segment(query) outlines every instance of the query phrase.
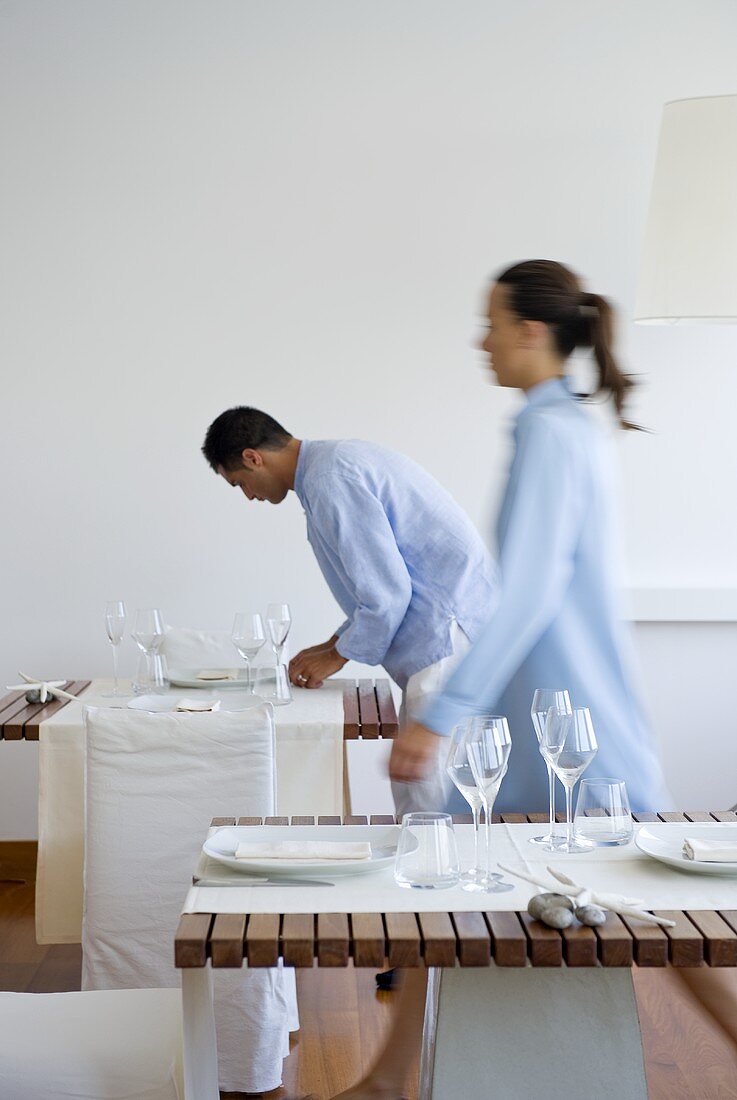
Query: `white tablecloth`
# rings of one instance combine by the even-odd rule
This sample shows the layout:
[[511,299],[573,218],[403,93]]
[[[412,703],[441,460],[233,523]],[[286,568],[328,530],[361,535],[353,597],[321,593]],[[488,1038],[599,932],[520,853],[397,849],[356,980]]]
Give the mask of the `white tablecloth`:
[[[577,882],[595,890],[643,898],[645,909],[737,909],[737,877],[717,876],[680,872],[645,856],[634,844],[614,849],[599,849],[582,855],[554,856],[529,843],[529,837],[540,834],[540,825],[499,825],[492,825],[493,860],[533,874],[544,873],[547,864],[562,871]],[[464,891],[459,887],[437,890],[412,890],[396,885],[391,868],[377,873],[336,878],[334,887],[277,888],[190,888],[185,904],[184,912],[246,913],[405,912],[509,911],[524,910],[530,897],[540,889],[509,875],[508,881],[516,883],[513,891],[480,895]],[[471,825],[455,827],[462,867],[471,866],[473,855],[473,830]],[[238,875],[211,859],[199,867],[198,874],[223,876]]]
[[[39,943],[75,943],[81,940],[83,893],[84,835],[84,743],[83,706],[88,705],[110,706],[118,702],[103,696],[112,689],[112,681],[95,680],[76,703],[71,703],[39,726],[39,849],[36,888],[36,935]],[[343,813],[343,706],[342,681],[334,681],[315,691],[293,689],[294,701],[287,706],[275,707],[277,767],[277,812],[281,815],[339,815]],[[178,689],[170,694],[177,698],[193,693]],[[234,815],[244,811],[244,807],[233,806]]]

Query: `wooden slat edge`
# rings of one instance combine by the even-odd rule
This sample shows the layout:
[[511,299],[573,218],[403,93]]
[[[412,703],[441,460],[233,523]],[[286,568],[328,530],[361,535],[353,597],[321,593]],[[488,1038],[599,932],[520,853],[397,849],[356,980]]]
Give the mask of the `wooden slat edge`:
[[398,718],[389,680],[384,679],[376,681],[375,689],[380,727],[380,733],[382,737],[392,739],[396,738],[398,731]]
[[360,732],[360,714],[358,702],[358,689],[354,681],[345,681],[343,688],[344,730],[344,740],[358,739]]
[[183,914],[180,918],[175,936],[174,951],[175,967],[184,968],[204,967],[207,961],[208,949],[208,938],[212,921],[212,914]]
[[216,915],[210,935],[210,953],[212,966],[216,968],[222,967],[235,968],[242,967],[244,954],[243,946],[246,924],[246,916],[241,914],[228,914],[222,913]]

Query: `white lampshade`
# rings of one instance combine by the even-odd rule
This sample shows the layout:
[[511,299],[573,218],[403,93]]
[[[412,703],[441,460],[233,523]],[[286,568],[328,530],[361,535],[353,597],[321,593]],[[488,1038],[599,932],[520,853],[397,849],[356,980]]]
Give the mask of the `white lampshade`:
[[635,315],[635,320],[644,323],[737,322],[737,94],[675,101],[665,105],[648,217]]

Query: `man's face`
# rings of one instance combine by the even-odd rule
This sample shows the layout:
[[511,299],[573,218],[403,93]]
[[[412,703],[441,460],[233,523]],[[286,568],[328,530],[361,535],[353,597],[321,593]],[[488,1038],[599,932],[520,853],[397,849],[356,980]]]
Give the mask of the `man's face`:
[[242,466],[234,470],[228,470],[220,466],[218,472],[232,487],[240,489],[248,500],[267,501],[273,504],[277,504],[284,500],[288,490],[270,466],[268,452],[245,450],[242,457]]

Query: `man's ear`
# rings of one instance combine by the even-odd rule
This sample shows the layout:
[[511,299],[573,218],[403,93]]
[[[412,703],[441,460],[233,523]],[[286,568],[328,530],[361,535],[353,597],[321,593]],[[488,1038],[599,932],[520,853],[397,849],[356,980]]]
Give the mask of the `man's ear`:
[[260,453],[256,450],[247,447],[242,453],[242,458],[245,468],[249,470],[255,470],[263,467],[263,459]]
[[531,320],[521,320],[519,324],[519,346],[529,348],[538,348],[544,345],[548,337],[548,327],[544,322]]

